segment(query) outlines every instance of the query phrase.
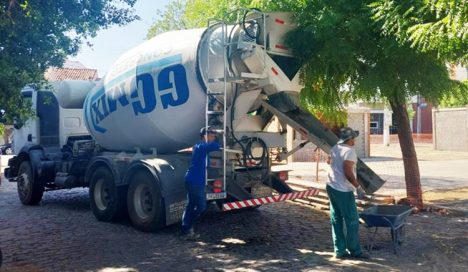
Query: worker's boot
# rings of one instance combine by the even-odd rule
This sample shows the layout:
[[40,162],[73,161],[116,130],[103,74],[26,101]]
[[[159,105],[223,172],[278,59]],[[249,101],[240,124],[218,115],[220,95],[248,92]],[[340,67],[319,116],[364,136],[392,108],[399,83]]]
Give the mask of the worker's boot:
[[365,252],[361,252],[361,253],[356,255],[352,255],[353,258],[360,259],[369,259],[371,258],[369,254]]
[[200,235],[195,233],[192,227],[188,232],[187,234],[183,234],[182,237],[184,239],[189,241],[193,241],[199,238],[200,236]]
[[346,259],[351,258],[351,255],[347,253],[346,253],[342,255],[335,255],[334,258],[337,259],[342,260]]

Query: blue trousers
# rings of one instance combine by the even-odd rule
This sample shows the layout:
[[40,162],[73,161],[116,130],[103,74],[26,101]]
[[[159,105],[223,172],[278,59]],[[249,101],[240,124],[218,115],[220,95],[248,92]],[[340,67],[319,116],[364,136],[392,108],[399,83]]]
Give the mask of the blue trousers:
[[182,218],[182,234],[187,234],[193,226],[195,222],[206,209],[207,205],[205,190],[204,186],[195,185],[190,182],[186,182],[185,184],[187,192],[187,196],[188,202]]
[[[361,254],[361,249],[359,239],[359,219],[353,192],[343,192],[336,190],[329,186],[326,187],[330,202],[330,216],[332,228],[332,234],[335,256],[344,256],[348,250],[351,255],[355,256]],[[346,233],[344,230],[346,225]]]

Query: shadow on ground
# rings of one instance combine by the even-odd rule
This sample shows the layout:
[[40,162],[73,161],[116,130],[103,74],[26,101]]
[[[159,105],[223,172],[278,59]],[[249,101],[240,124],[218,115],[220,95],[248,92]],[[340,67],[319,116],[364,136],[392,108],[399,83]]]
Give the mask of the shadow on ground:
[[[465,223],[460,218],[423,214],[410,216],[407,231],[408,237],[401,249],[401,256],[394,256],[388,230],[380,231],[376,239],[379,250],[373,251],[373,259],[368,261],[348,260],[334,260],[333,256],[329,218],[327,214],[307,206],[289,202],[266,205],[256,210],[220,213],[212,206],[196,227],[202,238],[195,242],[185,241],[179,238],[179,225],[172,225],[156,233],[146,233],[134,230],[127,219],[117,223],[105,223],[96,221],[89,207],[88,189],[75,189],[68,191],[47,192],[39,207],[25,207],[20,204],[15,192],[11,190],[0,195],[0,203],[7,199],[11,204],[0,209],[0,244],[4,253],[4,271],[102,271],[106,268],[120,268],[124,271],[277,271],[385,271],[408,270],[415,271],[436,270],[447,265],[454,271],[463,271],[463,258],[457,256],[467,250]],[[361,228],[361,243],[365,244],[365,231]]]

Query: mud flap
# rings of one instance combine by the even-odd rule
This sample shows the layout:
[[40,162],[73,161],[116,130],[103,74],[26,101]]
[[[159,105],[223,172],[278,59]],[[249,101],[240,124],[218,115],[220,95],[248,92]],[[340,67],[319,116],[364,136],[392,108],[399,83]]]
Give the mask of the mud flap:
[[280,179],[275,175],[271,175],[271,184],[273,188],[273,189],[282,194],[286,193],[290,193],[294,191],[286,182]]

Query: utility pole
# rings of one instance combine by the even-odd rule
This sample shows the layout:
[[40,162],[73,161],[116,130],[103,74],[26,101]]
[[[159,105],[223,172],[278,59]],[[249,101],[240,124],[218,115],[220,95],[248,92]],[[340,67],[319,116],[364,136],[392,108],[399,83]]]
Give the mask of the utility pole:
[[392,111],[387,110],[389,109],[384,108],[383,119],[383,142],[384,146],[389,146],[390,144],[390,133],[389,128],[392,124]]
[[421,98],[418,94],[417,99],[417,126],[416,130],[417,134],[420,134],[421,132]]

